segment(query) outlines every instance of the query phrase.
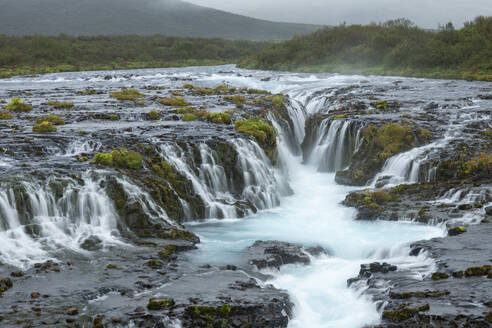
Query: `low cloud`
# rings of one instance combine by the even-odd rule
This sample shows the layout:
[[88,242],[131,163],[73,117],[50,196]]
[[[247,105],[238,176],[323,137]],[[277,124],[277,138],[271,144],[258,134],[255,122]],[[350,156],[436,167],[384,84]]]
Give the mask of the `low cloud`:
[[444,24],[450,21],[459,27],[466,21],[471,20],[479,15],[492,15],[492,0],[471,0],[465,1],[459,0],[374,0],[370,1],[364,0],[263,0],[187,0],[193,3],[249,16],[276,21],[283,21],[331,25],[336,25],[343,22],[350,24],[355,23],[364,24],[402,17],[408,18],[421,27],[436,28],[438,24]]

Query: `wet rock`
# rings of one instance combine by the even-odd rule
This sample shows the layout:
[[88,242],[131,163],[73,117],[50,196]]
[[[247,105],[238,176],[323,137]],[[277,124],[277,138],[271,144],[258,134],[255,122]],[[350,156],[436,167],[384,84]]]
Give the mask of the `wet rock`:
[[31,294],[31,298],[35,299],[40,297],[40,293],[38,292],[32,292]]
[[451,236],[456,236],[466,232],[467,230],[467,229],[461,226],[457,226],[457,227],[450,228],[448,231],[448,235]]
[[253,265],[260,269],[271,267],[279,269],[281,265],[299,263],[306,265],[310,263],[309,257],[302,249],[302,245],[276,241],[257,241],[251,246],[246,248],[245,253],[249,264]]
[[487,215],[492,216],[492,206],[488,206],[484,208]]
[[68,308],[66,312],[67,315],[73,316],[78,314],[79,312],[77,308],[73,307],[69,308]]
[[431,102],[427,104],[422,108],[425,110],[430,110],[437,109],[439,107],[438,103],[434,102]]
[[92,235],[83,241],[80,246],[83,249],[90,251],[94,251],[98,250],[102,248],[102,241],[99,237]]
[[20,270],[20,271],[11,272],[10,276],[11,275],[13,277],[21,277],[25,275],[24,271]]
[[381,263],[377,262],[372,262],[374,263],[366,264],[362,264],[359,273],[359,277],[369,277],[374,273],[380,273],[385,274],[389,272],[395,271],[397,270],[397,266],[389,264],[385,262]]
[[331,253],[327,250],[321,246],[314,246],[316,247],[311,247],[305,248],[305,251],[308,253],[313,256],[326,255],[331,255]]
[[13,284],[11,279],[9,278],[0,278],[0,295],[5,291],[11,288],[12,288]]

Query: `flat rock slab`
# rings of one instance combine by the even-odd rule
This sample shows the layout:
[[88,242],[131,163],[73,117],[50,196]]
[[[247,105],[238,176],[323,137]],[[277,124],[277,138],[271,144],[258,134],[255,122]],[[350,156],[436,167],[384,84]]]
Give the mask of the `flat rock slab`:
[[245,253],[248,263],[255,266],[259,269],[270,268],[274,268],[279,269],[282,265],[299,263],[305,265],[310,264],[310,259],[308,254],[303,250],[302,245],[278,241],[257,241],[251,246],[246,248]]

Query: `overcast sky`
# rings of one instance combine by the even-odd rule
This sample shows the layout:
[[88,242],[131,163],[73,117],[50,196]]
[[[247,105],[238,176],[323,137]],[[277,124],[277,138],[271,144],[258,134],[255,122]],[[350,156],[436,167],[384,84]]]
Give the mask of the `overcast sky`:
[[336,25],[345,21],[349,23],[363,23],[378,22],[401,17],[407,17],[422,27],[435,28],[438,23],[444,24],[451,21],[457,26],[461,26],[464,21],[470,20],[479,15],[492,15],[492,0],[186,0],[189,2],[249,16],[271,20],[305,23]]

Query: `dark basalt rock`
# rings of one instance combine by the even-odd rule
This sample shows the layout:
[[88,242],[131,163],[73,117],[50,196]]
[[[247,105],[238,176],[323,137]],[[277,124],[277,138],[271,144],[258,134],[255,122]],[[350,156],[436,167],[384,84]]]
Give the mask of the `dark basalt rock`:
[[248,263],[255,266],[259,269],[271,267],[279,269],[281,265],[298,263],[305,264],[309,264],[310,262],[309,256],[303,251],[301,245],[277,241],[257,241],[251,246],[246,248],[245,253]]
[[492,216],[492,206],[488,206],[484,208],[485,211],[487,215]]
[[98,250],[102,248],[102,240],[98,237],[93,235],[89,237],[82,242],[80,246],[81,248],[90,251],[94,251]]
[[328,255],[332,255],[331,252],[324,248],[320,246],[317,246],[313,247],[309,247],[304,249],[306,252],[313,256]]

